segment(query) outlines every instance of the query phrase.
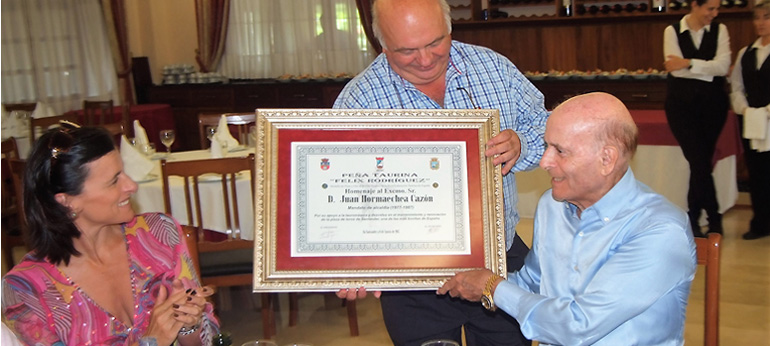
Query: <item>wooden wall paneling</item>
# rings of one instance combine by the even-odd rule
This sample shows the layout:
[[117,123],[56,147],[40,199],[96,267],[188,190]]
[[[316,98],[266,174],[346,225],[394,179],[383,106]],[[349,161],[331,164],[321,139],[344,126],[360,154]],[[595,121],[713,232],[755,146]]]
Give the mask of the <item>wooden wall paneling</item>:
[[[659,36],[662,37],[662,31],[658,32],[651,32],[648,23],[632,23],[621,26],[609,23],[605,23],[600,26],[601,33],[598,46],[600,59],[599,64],[599,68],[606,71],[613,71],[622,68],[631,70],[651,68],[654,60],[660,61],[660,59],[653,59],[653,53],[647,49],[639,49],[643,47],[661,46],[655,38]],[[662,51],[662,46],[657,49]]]
[[[737,54],[740,49],[754,42],[758,37],[753,25],[751,16],[744,18],[729,18],[728,20],[722,21],[727,27],[731,42],[732,58],[734,63]],[[716,21],[720,21],[720,17],[717,17]]]
[[513,39],[509,43],[512,47],[509,54],[505,54],[517,67],[520,71],[545,71],[543,61],[543,43],[542,36],[539,29],[535,27],[529,27],[520,26],[509,29],[513,35]]
[[[488,47],[504,55],[513,61],[521,71],[547,71],[551,69],[564,71],[600,69],[610,71],[620,68],[625,68],[631,70],[653,68],[663,70],[663,32],[666,26],[678,21],[683,14],[678,13],[656,16],[631,16],[624,18],[587,18],[572,20],[557,19],[553,20],[528,20],[500,22],[456,24],[453,29],[453,38],[460,41]],[[743,13],[729,12],[719,16],[716,20],[727,25],[730,34],[733,59],[739,48],[748,45],[756,39],[752,23],[752,14],[747,12]]]
[[577,56],[579,49],[582,51],[582,47],[577,47],[577,32],[574,26],[561,25],[545,27],[542,29],[543,53],[544,70],[553,69],[559,71],[567,71],[579,68],[577,64]]
[[602,44],[601,31],[602,30],[600,26],[593,24],[586,23],[576,27],[576,36],[575,34],[576,46],[581,51],[577,55],[576,68],[584,71],[597,69],[601,64],[601,60],[600,53],[603,51],[599,48]]

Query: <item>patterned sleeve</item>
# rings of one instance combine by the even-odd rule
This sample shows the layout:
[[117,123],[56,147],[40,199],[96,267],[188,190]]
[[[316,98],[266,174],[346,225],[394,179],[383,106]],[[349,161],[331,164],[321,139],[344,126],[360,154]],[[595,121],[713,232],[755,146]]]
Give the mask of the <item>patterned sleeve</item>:
[[[158,237],[164,237],[160,233],[174,232],[176,234],[166,234],[170,238],[177,238],[176,244],[173,248],[174,254],[176,258],[173,270],[171,281],[175,278],[181,279],[185,289],[191,288],[194,289],[201,287],[199,276],[195,269],[185,239],[186,237],[180,225],[173,217],[163,214],[145,214],[152,231]],[[204,309],[204,313],[201,325],[201,332],[200,334],[202,345],[211,345],[213,337],[219,333],[219,322],[214,313],[213,306],[209,301]],[[149,221],[158,216],[160,222],[155,222]]]
[[[168,218],[173,223],[178,234],[180,241],[177,247],[177,253],[179,260],[175,269],[175,275],[184,282],[185,288],[191,288],[196,289],[201,287],[199,275],[196,271],[194,266],[187,246],[186,237],[180,224],[172,217],[167,215],[162,215]],[[219,333],[219,322],[214,313],[213,306],[210,302],[206,304],[201,325],[202,330],[200,334],[202,345],[211,345],[214,336]]]
[[513,114],[501,114],[501,117],[509,117],[501,120],[503,128],[511,128],[520,137],[521,145],[521,154],[512,171],[527,171],[538,167],[540,159],[545,151],[544,135],[546,122],[550,113],[545,107],[544,95],[508,60],[503,57],[504,70],[509,74],[508,83],[508,91],[512,94],[510,98],[517,101],[513,104]]
[[11,274],[2,279],[2,304],[3,316],[10,329],[14,330],[20,342],[24,345],[52,345],[61,346],[65,345],[59,338],[55,331],[50,328],[52,321],[46,321],[44,312],[50,309],[42,294],[38,293],[34,283],[21,276]]

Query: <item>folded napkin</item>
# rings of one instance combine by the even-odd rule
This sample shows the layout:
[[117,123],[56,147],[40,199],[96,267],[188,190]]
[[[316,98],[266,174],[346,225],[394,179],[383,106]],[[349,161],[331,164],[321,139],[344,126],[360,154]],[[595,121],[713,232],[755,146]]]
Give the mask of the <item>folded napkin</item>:
[[226,144],[227,148],[233,148],[237,147],[240,143],[231,135],[227,122],[226,118],[223,114],[219,121],[214,137],[218,140],[220,144]]
[[211,144],[210,149],[212,158],[221,158],[223,157],[222,146],[221,144],[216,137],[215,135],[211,140]]
[[55,116],[56,114],[52,107],[45,103],[41,101],[38,101],[34,110],[31,115],[31,117],[36,119],[48,117]]
[[16,117],[11,116],[10,112],[7,112],[4,107],[0,106],[2,110],[0,121],[2,137],[3,140],[17,135],[17,128],[18,126]]
[[133,124],[134,130],[134,136],[135,144],[138,148],[142,148],[146,145],[150,143],[149,142],[145,129],[143,128],[138,120],[134,120]]
[[140,152],[132,145],[127,140],[126,136],[121,136],[120,153],[123,161],[125,173],[132,179],[136,181],[144,179],[152,170],[154,167],[154,163]]
[[770,151],[770,122],[768,118],[770,118],[770,111],[766,108],[756,108],[748,107],[744,113],[744,126],[743,137],[749,139],[750,139],[751,148],[761,152]]

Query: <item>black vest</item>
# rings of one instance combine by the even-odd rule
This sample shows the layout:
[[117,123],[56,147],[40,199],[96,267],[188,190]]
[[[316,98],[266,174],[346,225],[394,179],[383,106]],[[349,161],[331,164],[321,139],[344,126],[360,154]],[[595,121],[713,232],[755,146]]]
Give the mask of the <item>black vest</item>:
[[[677,35],[679,46],[684,59],[689,59],[711,60],[715,57],[718,46],[719,23],[713,21],[710,26],[710,30],[705,31],[699,49],[696,49],[689,31],[680,32],[681,28],[680,22],[678,20],[673,26]],[[725,77],[719,77],[715,76],[713,82],[724,85],[725,81]]]
[[770,104],[770,56],[766,59],[758,71],[756,67],[756,49],[749,46],[742,57],[741,62],[742,76],[749,106],[756,108],[763,107]]

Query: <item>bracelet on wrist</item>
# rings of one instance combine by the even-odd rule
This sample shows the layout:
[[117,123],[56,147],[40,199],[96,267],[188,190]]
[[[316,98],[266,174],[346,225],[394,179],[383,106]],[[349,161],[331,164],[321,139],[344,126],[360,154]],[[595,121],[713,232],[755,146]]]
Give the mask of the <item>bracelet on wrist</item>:
[[179,330],[178,335],[180,336],[184,336],[189,335],[195,332],[200,326],[200,322],[196,323],[196,324],[189,328],[185,328],[184,326]]

